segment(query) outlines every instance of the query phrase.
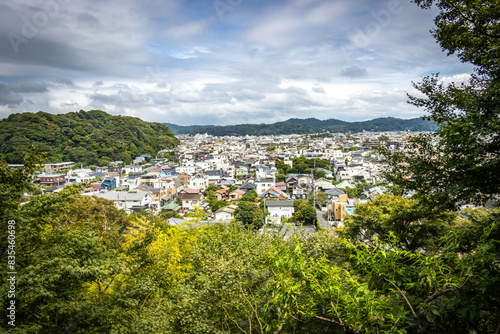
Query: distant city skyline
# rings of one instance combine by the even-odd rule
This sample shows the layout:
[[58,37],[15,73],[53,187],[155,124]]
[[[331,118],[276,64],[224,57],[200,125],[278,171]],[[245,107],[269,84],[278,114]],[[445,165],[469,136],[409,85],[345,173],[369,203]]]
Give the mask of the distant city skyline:
[[114,115],[128,115],[151,121],[181,125],[221,125],[271,123],[297,118],[337,119],[350,122],[369,120],[381,117],[414,118],[422,116],[426,112],[407,103],[407,93],[417,94],[411,86],[425,75],[439,72],[443,80],[459,82],[467,80],[473,69],[469,64],[461,64],[455,56],[446,56],[430,33],[437,10],[423,10],[409,1],[337,0],[238,0],[141,2],[136,0],[72,2],[68,0],[14,1],[0,4],[0,118],[19,112],[34,112],[63,113],[81,110],[99,109]]

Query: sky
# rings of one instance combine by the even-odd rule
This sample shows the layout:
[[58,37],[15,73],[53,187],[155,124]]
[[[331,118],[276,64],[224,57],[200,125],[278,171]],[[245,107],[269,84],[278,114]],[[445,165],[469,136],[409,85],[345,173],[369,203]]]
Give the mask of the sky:
[[178,0],[108,0],[11,0],[0,3],[0,119],[14,113],[43,111],[54,114],[97,109],[116,115],[135,116],[147,121],[166,122],[182,125],[223,125],[247,123],[271,123],[292,118],[340,119],[346,121],[358,121],[384,117],[413,118],[423,116],[426,112],[407,103],[407,93],[418,95],[411,84],[432,73],[439,72],[443,80],[460,82],[466,80],[473,69],[470,65],[460,63],[456,57],[443,52],[430,33],[437,10],[424,10],[407,0]]

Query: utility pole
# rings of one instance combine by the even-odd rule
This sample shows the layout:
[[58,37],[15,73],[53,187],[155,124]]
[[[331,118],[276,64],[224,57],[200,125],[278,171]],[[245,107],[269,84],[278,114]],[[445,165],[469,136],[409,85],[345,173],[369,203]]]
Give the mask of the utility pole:
[[315,210],[316,208],[316,189],[314,181],[314,174],[316,163],[316,161],[314,161],[314,167],[312,171],[311,172],[312,181],[313,191],[313,203]]

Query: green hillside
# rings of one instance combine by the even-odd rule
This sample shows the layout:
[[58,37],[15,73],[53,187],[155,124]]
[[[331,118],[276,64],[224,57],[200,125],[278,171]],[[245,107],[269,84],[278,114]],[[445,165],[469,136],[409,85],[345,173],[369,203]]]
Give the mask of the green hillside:
[[391,117],[379,118],[367,121],[357,122],[348,122],[335,119],[321,120],[314,118],[300,119],[292,118],[283,122],[279,122],[270,124],[243,124],[224,126],[216,126],[212,125],[202,126],[180,126],[169,124],[164,124],[173,127],[176,134],[201,134],[205,133],[218,136],[231,135],[239,136],[250,135],[275,135],[298,134],[309,134],[328,131],[334,133],[340,133],[370,131],[380,132],[383,131],[435,131],[437,128],[434,123],[420,118],[408,119],[402,119]]
[[0,151],[8,163],[22,163],[22,152],[32,145],[37,145],[41,152],[47,152],[49,161],[53,162],[72,161],[87,164],[107,165],[111,161],[119,160],[130,161],[136,156],[143,154],[155,155],[159,150],[173,148],[179,143],[168,127],[160,123],[150,123],[134,117],[126,116],[113,116],[98,110],[73,112],[65,114],[51,114],[43,112],[10,114],[7,118],[0,120]]
[[212,126],[204,125],[192,125],[186,126],[178,125],[170,123],[162,123],[165,125],[170,128],[170,129],[174,135],[184,134],[188,134],[192,132],[193,131],[200,129],[201,128],[210,127]]

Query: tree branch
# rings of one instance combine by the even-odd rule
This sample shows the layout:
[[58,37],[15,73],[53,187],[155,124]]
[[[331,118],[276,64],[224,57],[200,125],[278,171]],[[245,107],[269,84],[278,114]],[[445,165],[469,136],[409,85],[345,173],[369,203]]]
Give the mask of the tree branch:
[[341,323],[331,319],[326,318],[319,316],[314,316],[315,318],[326,321],[337,324],[343,327],[345,331],[346,326]]
[[232,317],[230,315],[224,306],[222,306],[222,307],[227,315],[231,321],[235,323],[238,328],[244,333],[247,334],[247,332],[241,328],[236,320]]
[[283,326],[281,326],[272,334],[277,334],[282,330]]
[[[339,325],[346,331],[347,328],[348,330],[348,327],[342,323],[339,322],[335,320],[326,318],[319,316],[315,315],[314,318],[316,318],[320,320],[322,320],[333,323]],[[303,314],[305,313],[301,311],[297,311],[297,313]]]
[[145,304],[148,298],[152,293],[148,294],[141,305],[140,309],[138,310],[141,311]]
[[404,299],[409,307],[411,311],[413,316],[415,319],[419,319],[418,315],[415,312],[412,306],[405,295],[403,291],[394,283],[388,279],[384,277],[384,281],[385,280],[394,286]]
[[426,303],[431,301],[439,297],[440,296],[452,291],[456,290],[455,289],[454,287],[449,287],[445,289],[440,291],[436,292],[428,297],[426,300]]

